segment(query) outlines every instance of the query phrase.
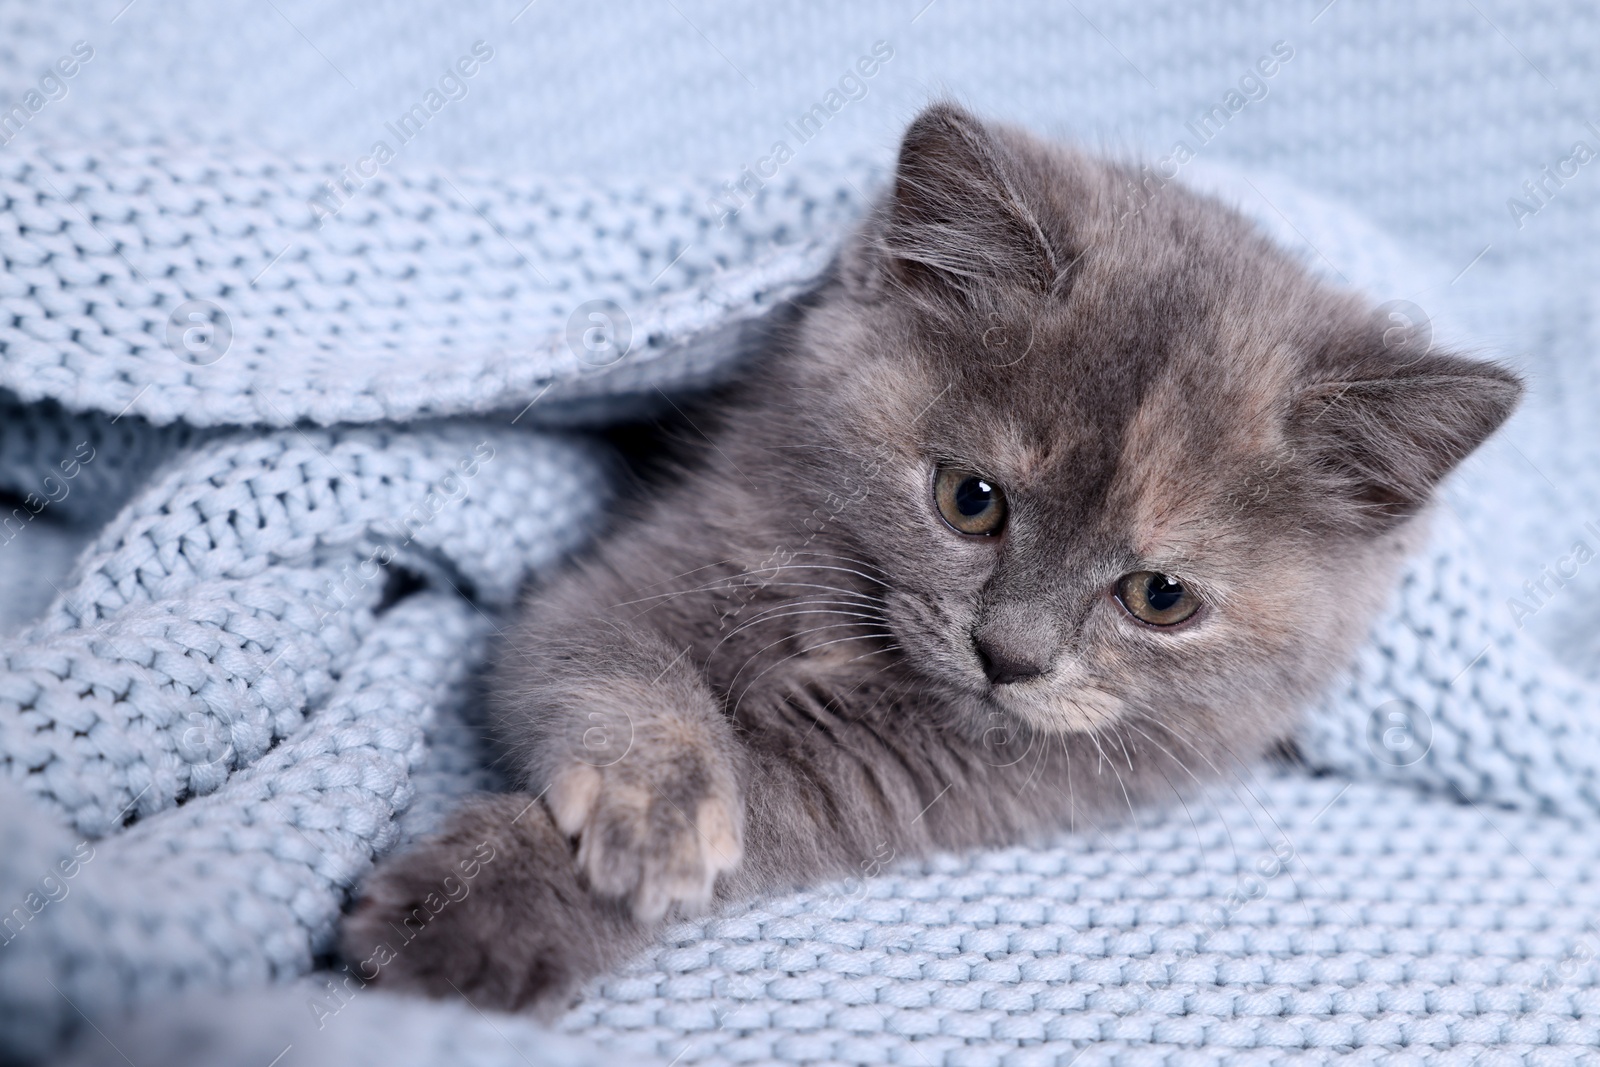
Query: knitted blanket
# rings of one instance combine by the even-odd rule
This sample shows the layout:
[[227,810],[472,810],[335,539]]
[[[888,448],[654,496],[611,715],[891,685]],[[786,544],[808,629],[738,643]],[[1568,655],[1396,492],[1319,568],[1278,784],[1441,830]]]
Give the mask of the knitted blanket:
[[[1595,593],[1600,592],[1592,273],[1598,183],[1575,159],[1597,26],[1592,5],[1158,0],[1148,4],[797,4],[764,6],[624,0],[604,5],[56,0],[0,6],[0,481],[0,528],[0,1060],[293,1067],[297,1064],[832,1063],[1575,1062],[1596,1046]],[[1222,157],[1251,166],[1229,193],[1316,267],[1397,304],[1400,323],[1495,343],[1533,376],[1529,405],[1451,484],[1432,536],[1348,680],[1313,714],[1301,739],[1309,770],[1229,769],[1204,797],[1035,847],[867,865],[859,878],[684,925],[588,993],[555,1034],[527,1020],[354,988],[326,956],[341,904],[376,855],[433,826],[458,794],[495,785],[479,747],[471,676],[519,581],[583,542],[609,485],[606,453],[576,430],[672,403],[735,360],[766,312],[807,284],[873,188],[873,168],[840,162],[863,150],[879,165],[910,112],[941,87],[999,118],[1163,156],[1237,87],[1246,101],[1183,174]],[[1265,177],[1272,169],[1362,208],[1383,230]],[[803,142],[786,125],[837,90],[839,110]],[[1273,79],[1240,81],[1276,40],[1296,51]],[[895,52],[873,79],[842,81],[879,38]],[[798,151],[764,182],[775,139]],[[556,174],[643,175],[640,181],[555,180]]]
[[[16,543],[76,527],[97,530],[43,612],[0,642],[0,759],[7,797],[0,809],[0,1041],[9,1057],[41,1057],[75,1039],[80,1063],[579,1063],[635,1060],[963,1063],[1322,1061],[1353,1050],[1376,1062],[1404,1049],[1474,1063],[1483,1051],[1573,1058],[1600,1041],[1600,974],[1593,964],[1600,845],[1596,700],[1535,634],[1600,541],[1580,520],[1600,514],[1600,467],[1566,435],[1586,409],[1583,324],[1529,302],[1522,314],[1564,324],[1567,343],[1543,354],[1530,407],[1450,488],[1433,533],[1347,681],[1314,712],[1301,739],[1309,770],[1225,768],[1219,788],[1117,828],[1082,828],[1049,845],[864,868],[861,878],[683,925],[622,973],[598,980],[554,1037],[528,1021],[361,990],[327,960],[341,907],[374,858],[434,825],[456,795],[494,785],[478,741],[470,677],[522,580],[582,542],[607,497],[608,458],[573,429],[659,406],[731,366],[769,311],[813,280],[875,184],[873,168],[793,167],[735,214],[709,218],[685,186],[386,174],[328,225],[305,208],[324,172],[278,161],[149,150],[102,155],[37,149],[1,159],[0,318],[0,486],[24,501],[1,536]],[[1446,278],[1344,211],[1266,177],[1208,179],[1316,265],[1382,299],[1405,299]],[[1469,330],[1473,302],[1444,289],[1401,311],[1441,340]],[[1526,565],[1527,524],[1556,524],[1587,545]],[[1559,576],[1508,611],[1503,573]]]

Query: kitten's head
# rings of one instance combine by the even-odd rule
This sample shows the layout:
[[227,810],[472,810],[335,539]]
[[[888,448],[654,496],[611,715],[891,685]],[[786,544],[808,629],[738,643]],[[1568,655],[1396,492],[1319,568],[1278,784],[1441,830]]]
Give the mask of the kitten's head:
[[1383,600],[1435,485],[1507,418],[1522,392],[1517,377],[1500,366],[1429,350],[1356,296],[1316,279],[1228,207],[1169,183],[1130,213],[1131,170],[985,124],[944,103],[927,109],[907,131],[891,193],[841,259],[837,279],[804,322],[796,385],[818,396],[802,434],[828,442],[801,471],[802,480],[860,500],[831,532],[835,546],[888,574],[886,621],[913,667],[981,716],[1003,711],[1038,729],[1071,732],[1151,718],[1219,740],[1235,751],[1257,749],[1286,733],[1294,711],[1350,654]]

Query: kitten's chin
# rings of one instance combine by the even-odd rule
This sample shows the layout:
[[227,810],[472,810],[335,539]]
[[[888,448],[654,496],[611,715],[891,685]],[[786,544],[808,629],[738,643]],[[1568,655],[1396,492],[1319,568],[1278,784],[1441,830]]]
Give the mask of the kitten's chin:
[[1096,731],[1123,718],[1127,706],[1122,699],[1104,690],[1078,685],[1067,688],[1041,680],[1015,684],[989,686],[986,700],[991,706],[1019,720],[1031,728],[1042,732],[1066,734]]

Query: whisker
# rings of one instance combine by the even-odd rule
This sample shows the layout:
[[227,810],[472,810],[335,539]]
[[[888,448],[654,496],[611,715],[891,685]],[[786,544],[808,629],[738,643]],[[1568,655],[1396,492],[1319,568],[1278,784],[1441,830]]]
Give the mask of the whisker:
[[[1236,769],[1233,776],[1244,788],[1261,812],[1272,824],[1280,840],[1287,842],[1293,847],[1292,839],[1268,806],[1257,794],[1250,781],[1246,781],[1246,775],[1259,786],[1259,780],[1255,779],[1255,766],[1241,761],[1232,751],[1228,750],[1229,761]],[[1309,905],[1305,903],[1305,898],[1299,887],[1298,880],[1291,871],[1290,878],[1309,914]],[[1321,882],[1307,865],[1307,872],[1321,889]],[[1263,831],[1263,839],[1271,848],[1271,843]],[[1243,797],[1238,797],[1238,790],[1233,790],[1236,796],[1242,801]],[[1260,824],[1256,823],[1257,831],[1261,832]],[[1287,864],[1283,864],[1285,870],[1289,870]]]
[[[822,570],[853,574],[881,586],[888,588],[887,584],[881,579],[861,571],[850,568],[819,564],[790,564],[782,564],[772,570]],[[759,573],[764,573],[770,568],[763,568]]]
[[[1121,776],[1120,771],[1116,768],[1114,760],[1106,760],[1112,770],[1129,810],[1131,820],[1136,831],[1142,832],[1142,828],[1139,823],[1125,783]],[[1131,772],[1131,760],[1130,762],[1130,774]]]
[[881,619],[881,614],[866,605],[855,601],[841,600],[832,600],[824,598],[810,598],[782,602],[763,609],[744,623],[740,627],[753,623],[791,608],[814,605],[829,605],[861,611]]
[[769,611],[762,616],[749,620],[732,630],[717,642],[705,656],[707,662],[718,652],[725,643],[739,633],[765,622],[780,618],[814,614],[852,616],[862,621],[855,624],[864,625],[871,623],[882,625],[882,618],[874,613],[846,611],[835,608],[815,608],[817,609],[789,611],[773,614]]
[[[1236,772],[1234,776],[1245,788],[1267,818],[1271,821],[1281,840],[1290,844],[1290,848],[1295,848],[1293,841],[1264,802],[1257,795],[1243,777]],[[1283,870],[1289,873],[1289,877],[1303,906],[1307,910],[1308,917],[1312,914],[1304,892],[1300,887],[1298,879],[1292,871],[1288,863],[1279,859]],[[1231,762],[1245,771],[1254,779],[1254,768],[1241,762],[1229,752]],[[1305,865],[1306,872],[1317,887],[1325,892],[1326,888],[1309,865]],[[1349,917],[1349,912],[1341,905],[1336,906]],[[1243,798],[1238,796],[1237,790],[1233,790],[1235,797],[1243,801]],[[1268,840],[1263,832],[1263,841]],[[1257,831],[1261,829],[1257,822]],[[1350,921],[1354,922],[1353,916]]]
[[687,577],[700,571],[731,564],[735,562],[731,557],[722,560],[691,569],[642,587],[644,589],[649,589]]
[[874,563],[859,558],[838,553],[825,552],[813,549],[796,551],[795,555],[819,556],[823,558],[833,559],[869,568],[887,577],[894,577],[889,571]]
[[1066,759],[1066,763],[1069,799],[1069,832],[1075,832],[1075,824],[1077,809],[1072,779],[1072,760],[1067,738],[1064,733],[1061,737],[1063,752]]
[[1098,753],[1098,759],[1096,767],[1096,773],[1098,777],[1102,773],[1105,762],[1105,753],[1103,748],[1100,744],[1098,737],[1094,731],[1090,730],[1084,734],[1093,742]]
[[[727,688],[731,690],[744,670],[766,652],[788,641],[797,640],[805,635],[823,630],[837,628],[843,626],[862,626],[868,623],[854,621],[844,622],[813,627],[783,636],[769,643],[750,655],[744,664],[729,681]],[[802,648],[792,655],[799,655],[811,650],[810,648]],[[880,636],[891,637],[894,634],[886,633]]]
[[[1130,720],[1127,725],[1143,736],[1165,754],[1196,783],[1202,796],[1206,795],[1205,785],[1182,760],[1140,728],[1137,723]],[[1242,863],[1231,828],[1218,811],[1219,821],[1228,837],[1235,864],[1235,869],[1239,868]],[[1181,792],[1174,787],[1174,791],[1179,797],[1194,826],[1199,854],[1204,861],[1205,852],[1197,824]],[[1166,777],[1164,768],[1161,773]]]
[[[1042,768],[1049,751],[1049,744],[1040,744],[1039,749],[1039,754],[1035,759],[1032,767],[1021,788],[1026,789],[1031,788],[1034,777]],[[1034,741],[1037,735],[1037,731],[1030,731],[1028,748],[1024,755],[1024,759],[1033,749]]]
[[[1278,837],[1288,841],[1288,836],[1260,798],[1254,794],[1236,772],[1227,776],[1194,741],[1190,740],[1187,746],[1205,762],[1241,803],[1263,841],[1270,843],[1271,839],[1255,815],[1254,810],[1258,807],[1278,832]],[[1177,725],[1153,719],[1145,720],[1165,730],[1174,737],[1178,737]],[[1234,785],[1234,780],[1244,787],[1254,805],[1253,809]]]
[[[853,640],[879,639],[894,636],[892,633],[854,635],[823,642],[805,649],[801,649],[782,658],[770,665],[751,679],[735,701],[731,715],[736,715],[744,697],[747,696],[757,681],[766,674],[792,659],[824,647]],[[731,681],[728,688],[732,688]]]
[[[654,600],[664,600],[693,593],[714,591],[720,586],[732,588],[729,584],[749,575],[742,573],[737,575],[731,575],[699,587],[648,596],[612,604],[612,608],[628,607]],[[878,603],[886,603],[879,597],[843,587],[769,579],[757,583],[751,588],[756,591],[771,586],[790,588],[811,588],[822,589]]]

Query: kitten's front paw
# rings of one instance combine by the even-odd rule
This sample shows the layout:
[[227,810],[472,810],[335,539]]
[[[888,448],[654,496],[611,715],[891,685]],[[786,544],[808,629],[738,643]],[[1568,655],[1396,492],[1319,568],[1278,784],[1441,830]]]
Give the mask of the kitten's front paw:
[[579,841],[577,860],[597,894],[629,900],[634,916],[642,922],[658,922],[673,908],[689,915],[710,906],[716,876],[737,866],[742,856],[742,807],[732,773],[697,751],[645,755],[637,749],[608,767],[577,762],[553,777],[547,799],[558,827]]
[[385,859],[362,885],[360,901],[344,923],[340,948],[352,972],[363,981],[450,999],[461,995],[479,1007],[556,1011],[577,986],[643,942],[643,933],[622,907],[588,893],[578,875],[568,841],[555,827],[547,810],[531,795],[495,795],[473,799],[453,816],[445,832],[406,852]]

